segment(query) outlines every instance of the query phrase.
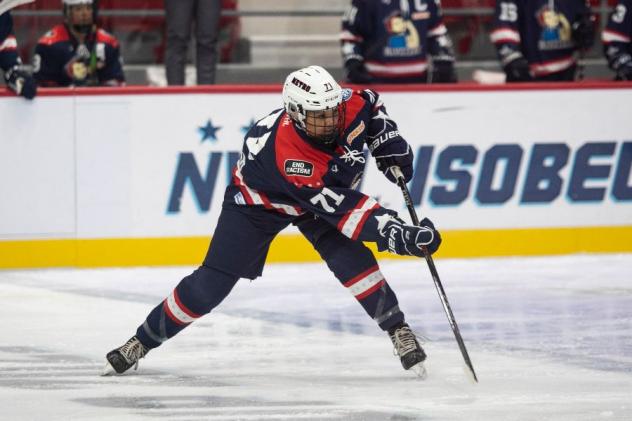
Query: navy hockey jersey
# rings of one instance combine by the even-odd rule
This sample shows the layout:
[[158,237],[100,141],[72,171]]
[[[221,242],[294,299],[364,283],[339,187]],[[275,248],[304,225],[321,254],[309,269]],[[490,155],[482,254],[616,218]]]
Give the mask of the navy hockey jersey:
[[9,12],[4,12],[0,17],[0,69],[6,72],[20,62],[17,50],[17,42],[15,37],[13,34],[13,23],[12,18]]
[[439,0],[353,0],[350,9],[346,12],[342,24],[341,45],[344,62],[354,59],[364,62],[367,72],[377,82],[396,81],[405,83],[414,82],[424,82],[429,64],[429,57],[434,61],[454,62],[454,56],[451,43],[442,20]]
[[572,35],[572,27],[574,22],[584,15],[589,13],[589,7],[585,0],[498,0],[496,4],[494,24],[490,37],[496,48],[501,62],[503,66],[522,56],[528,61],[531,73],[535,78],[561,72],[575,65],[577,60],[575,56],[576,47]]
[[[54,27],[39,40],[35,50],[34,63],[34,77],[41,86],[70,86],[73,82],[64,67],[75,57],[79,46],[76,39],[71,35],[65,25],[61,24]],[[125,79],[122,67],[118,41],[114,36],[102,29],[98,29],[87,39],[86,46],[91,56],[95,58],[90,66],[90,75],[87,81],[87,85],[120,85],[124,83]]]
[[360,182],[365,166],[364,146],[370,142],[379,142],[397,130],[397,126],[388,116],[377,94],[370,90],[353,92],[345,88],[345,124],[343,133],[331,148],[313,142],[301,131],[297,129],[284,109],[277,110],[261,120],[247,133],[241,156],[233,171],[232,183],[227,187],[225,201],[243,206],[258,206],[287,215],[290,219],[307,212],[316,215],[335,227],[348,238],[376,242],[379,236],[378,228],[380,219],[389,218],[393,211],[383,208],[372,198],[356,190]]
[[617,4],[610,15],[605,28],[602,33],[602,40],[604,47],[604,51],[610,68],[616,71],[622,66],[631,65],[632,57],[632,0],[619,0]]

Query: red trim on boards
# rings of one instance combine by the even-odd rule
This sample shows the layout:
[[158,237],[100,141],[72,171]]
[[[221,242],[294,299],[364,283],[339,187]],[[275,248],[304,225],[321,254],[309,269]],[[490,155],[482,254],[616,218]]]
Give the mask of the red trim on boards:
[[[179,86],[163,87],[141,86],[109,87],[55,88],[38,88],[38,97],[67,96],[157,95],[186,94],[242,94],[265,93],[281,93],[281,84],[258,84],[256,85],[222,85],[200,86]],[[355,89],[370,88],[380,92],[476,92],[499,91],[570,90],[601,89],[632,89],[632,82],[595,81],[536,83],[520,83],[489,85],[483,85],[472,82],[465,82],[454,84],[441,84],[435,85],[429,84],[375,85],[366,86],[356,85],[343,85]],[[0,97],[11,97],[16,95],[5,88],[0,88]]]

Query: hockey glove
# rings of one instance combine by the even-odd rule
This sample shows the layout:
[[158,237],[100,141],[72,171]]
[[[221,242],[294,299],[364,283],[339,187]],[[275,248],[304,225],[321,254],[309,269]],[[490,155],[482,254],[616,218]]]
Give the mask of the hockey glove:
[[37,88],[34,78],[19,65],[15,65],[14,67],[8,70],[5,74],[5,80],[8,87],[18,95],[30,100],[34,98],[36,94]]
[[612,66],[616,73],[616,77],[615,80],[621,81],[622,80],[632,80],[632,57],[628,54],[623,54],[616,59],[612,64]]
[[386,214],[378,218],[378,230],[380,237],[377,242],[378,250],[381,251],[387,250],[392,253],[400,255],[407,255],[423,257],[422,246],[426,246],[431,255],[436,252],[441,243],[441,236],[429,219],[425,218],[421,221],[420,226],[407,225],[401,219],[392,215]]
[[632,63],[629,63],[625,66],[623,66],[618,70],[617,75],[617,80],[623,80],[632,81]]
[[524,57],[520,56],[510,62],[504,66],[504,70],[506,75],[506,82],[524,82],[533,80],[529,70],[529,63]]
[[347,75],[347,80],[352,83],[359,84],[369,84],[373,82],[373,78],[368,74],[363,62],[357,59],[349,59],[345,64]]
[[457,83],[457,76],[454,67],[454,63],[447,61],[434,61],[433,64],[432,79],[432,83]]
[[572,26],[572,37],[578,49],[586,51],[591,48],[594,43],[594,38],[595,34],[594,25],[595,20],[593,14],[588,13],[578,16]]
[[369,148],[376,162],[377,167],[387,178],[390,182],[397,183],[396,176],[390,171],[391,167],[395,166],[399,167],[407,183],[413,177],[413,161],[414,157],[413,152],[408,143],[400,136],[396,129],[392,131],[383,133],[369,144]]

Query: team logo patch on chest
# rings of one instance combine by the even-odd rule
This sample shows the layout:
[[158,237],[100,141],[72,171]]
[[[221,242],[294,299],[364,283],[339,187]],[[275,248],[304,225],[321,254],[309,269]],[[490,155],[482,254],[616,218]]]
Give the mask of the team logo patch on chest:
[[285,170],[286,175],[292,176],[292,175],[296,176],[311,177],[313,173],[314,168],[314,164],[307,161],[291,159],[287,159],[284,164]]

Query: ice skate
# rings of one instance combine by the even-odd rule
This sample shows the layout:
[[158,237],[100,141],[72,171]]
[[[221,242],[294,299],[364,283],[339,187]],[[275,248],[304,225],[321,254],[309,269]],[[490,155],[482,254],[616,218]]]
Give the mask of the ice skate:
[[403,324],[389,331],[389,335],[394,346],[394,355],[399,356],[404,370],[411,370],[417,374],[421,379],[426,379],[427,373],[423,363],[427,356],[417,340],[415,335],[407,324]]
[[106,356],[107,361],[101,375],[104,376],[123,373],[133,366],[135,370],[138,368],[138,361],[146,355],[150,351],[137,338],[136,336],[132,336],[124,345],[109,352]]

